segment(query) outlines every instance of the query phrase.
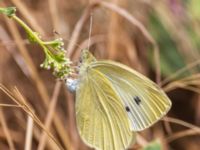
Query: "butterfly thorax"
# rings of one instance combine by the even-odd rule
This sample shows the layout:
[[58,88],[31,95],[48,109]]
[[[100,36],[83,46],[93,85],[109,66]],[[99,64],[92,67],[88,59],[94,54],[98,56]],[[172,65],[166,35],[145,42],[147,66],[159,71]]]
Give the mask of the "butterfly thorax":
[[80,68],[78,74],[79,74],[79,78],[77,79],[72,78],[68,78],[66,81],[66,85],[68,89],[72,92],[75,92],[76,91],[79,84],[81,78],[84,77],[84,74],[91,63],[96,61],[95,57],[86,49],[82,51],[81,56],[81,61]]
[[91,63],[96,61],[96,58],[92,55],[93,54],[88,51],[90,50],[84,49],[81,54],[81,63],[79,73],[79,75],[82,75],[84,73]]

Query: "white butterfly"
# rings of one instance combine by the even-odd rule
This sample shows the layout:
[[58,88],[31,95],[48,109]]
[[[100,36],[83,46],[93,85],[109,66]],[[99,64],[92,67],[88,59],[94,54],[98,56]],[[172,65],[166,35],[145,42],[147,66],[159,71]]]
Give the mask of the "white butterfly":
[[76,90],[76,119],[79,132],[81,137],[86,144],[97,149],[106,150],[119,150],[126,149],[129,145],[135,141],[135,131],[140,131],[146,129],[156,122],[168,112],[171,106],[171,102],[165,93],[153,82],[143,75],[124,65],[113,61],[97,61],[88,50],[84,50],[82,54],[82,63],[80,67],[79,76],[77,80],[68,80],[67,85],[71,91]]

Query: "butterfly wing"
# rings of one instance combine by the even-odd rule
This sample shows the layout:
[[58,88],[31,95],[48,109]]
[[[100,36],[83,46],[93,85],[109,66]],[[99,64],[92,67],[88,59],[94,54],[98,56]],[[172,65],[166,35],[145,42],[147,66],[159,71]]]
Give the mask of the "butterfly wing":
[[164,92],[153,82],[147,78],[143,75],[124,65],[116,62],[110,61],[97,61],[90,65],[91,68],[100,72],[110,81],[114,89],[119,96],[126,110],[129,119],[129,123],[132,131],[139,131],[144,129],[150,126],[156,122],[167,113],[171,106],[171,102]]
[[94,69],[87,69],[84,74],[80,77],[79,82],[76,93],[76,119],[79,133],[81,137],[88,145],[97,149],[108,150],[120,150],[124,149],[128,147],[130,143],[135,140],[135,134],[130,129],[127,116],[122,103],[120,99],[116,94],[112,86],[107,78],[105,78],[103,74],[98,71]]

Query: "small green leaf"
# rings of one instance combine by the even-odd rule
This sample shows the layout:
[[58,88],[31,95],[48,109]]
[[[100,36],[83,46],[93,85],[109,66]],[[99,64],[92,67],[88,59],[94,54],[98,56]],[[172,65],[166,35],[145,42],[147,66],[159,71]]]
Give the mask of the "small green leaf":
[[159,140],[156,140],[150,143],[145,147],[140,150],[162,150],[162,148],[161,144]]
[[10,17],[14,15],[16,11],[16,7],[8,7],[6,8],[0,8],[0,13],[7,15],[9,17]]

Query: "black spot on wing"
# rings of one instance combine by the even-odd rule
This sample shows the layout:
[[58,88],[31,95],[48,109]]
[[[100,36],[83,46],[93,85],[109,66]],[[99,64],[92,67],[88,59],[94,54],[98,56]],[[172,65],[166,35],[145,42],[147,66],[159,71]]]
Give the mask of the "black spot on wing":
[[136,104],[139,105],[140,105],[141,101],[141,99],[137,96],[136,96],[133,98]]
[[125,108],[127,112],[130,112],[130,109],[127,105]]

